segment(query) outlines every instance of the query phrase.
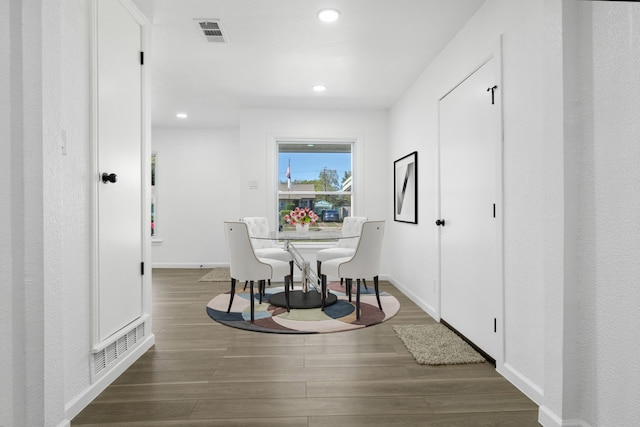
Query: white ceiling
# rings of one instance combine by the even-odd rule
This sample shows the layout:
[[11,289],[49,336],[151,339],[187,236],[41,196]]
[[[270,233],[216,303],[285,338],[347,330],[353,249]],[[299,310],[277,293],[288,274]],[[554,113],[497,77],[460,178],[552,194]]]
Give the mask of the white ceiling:
[[[133,0],[152,23],[152,51],[147,57],[152,69],[152,120],[155,127],[221,127],[238,125],[240,108],[350,109],[385,109],[390,107],[486,0]],[[207,43],[197,29],[193,18],[219,19],[228,39],[227,43]],[[329,24],[321,22],[315,17],[318,10],[329,7],[337,8],[342,16],[337,22]],[[325,84],[328,90],[320,94],[312,91],[312,85]],[[176,119],[176,112],[187,112],[188,119]]]

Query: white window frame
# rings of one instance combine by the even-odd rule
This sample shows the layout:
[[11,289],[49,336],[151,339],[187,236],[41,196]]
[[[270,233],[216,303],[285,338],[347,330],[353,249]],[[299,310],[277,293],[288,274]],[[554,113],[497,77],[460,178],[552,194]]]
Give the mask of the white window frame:
[[[363,196],[360,183],[362,178],[361,173],[361,159],[363,155],[362,136],[344,136],[336,135],[322,136],[324,135],[299,137],[295,136],[285,136],[269,135],[269,140],[267,157],[268,161],[267,168],[267,175],[272,178],[268,180],[267,187],[267,193],[270,197],[271,202],[268,211],[268,217],[271,229],[278,229],[278,201],[280,194],[278,187],[278,156],[279,152],[278,145],[281,143],[296,143],[319,144],[327,143],[346,144],[351,144],[352,148],[351,165],[352,187],[350,192],[352,205],[351,212],[351,216],[359,216],[359,206],[363,206]],[[312,243],[306,245],[317,247],[326,246],[332,246],[332,244]],[[313,194],[323,194],[326,192],[313,192]],[[336,194],[333,192],[327,192],[327,194]]]

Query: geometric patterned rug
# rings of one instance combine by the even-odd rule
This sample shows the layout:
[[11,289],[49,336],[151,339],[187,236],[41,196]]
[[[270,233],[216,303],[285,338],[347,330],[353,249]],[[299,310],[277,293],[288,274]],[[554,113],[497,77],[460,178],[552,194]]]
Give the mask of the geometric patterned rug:
[[391,318],[397,314],[400,308],[399,301],[393,296],[380,290],[380,298],[383,310],[378,308],[373,285],[366,289],[361,284],[360,319],[356,321],[355,304],[355,281],[353,286],[352,303],[349,302],[344,289],[339,282],[330,282],[328,286],[329,291],[337,296],[338,301],[334,304],[326,307],[322,312],[320,308],[302,309],[291,309],[289,313],[283,308],[268,304],[269,295],[284,291],[284,287],[267,287],[266,294],[263,298],[263,303],[259,305],[257,293],[254,294],[255,301],[254,312],[255,323],[250,323],[250,297],[249,292],[241,292],[243,283],[238,283],[235,297],[230,312],[226,312],[229,303],[230,293],[221,294],[212,299],[207,305],[206,309],[207,313],[213,320],[228,326],[258,332],[286,334],[303,334],[326,333],[352,330],[363,328],[381,323]]

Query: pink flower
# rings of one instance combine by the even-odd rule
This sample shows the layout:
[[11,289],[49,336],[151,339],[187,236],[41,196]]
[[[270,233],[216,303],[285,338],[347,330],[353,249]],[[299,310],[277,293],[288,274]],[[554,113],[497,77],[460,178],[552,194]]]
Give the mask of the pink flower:
[[310,209],[308,207],[304,208],[296,207],[290,213],[284,217],[286,222],[293,225],[301,223],[309,223],[315,225],[319,217]]

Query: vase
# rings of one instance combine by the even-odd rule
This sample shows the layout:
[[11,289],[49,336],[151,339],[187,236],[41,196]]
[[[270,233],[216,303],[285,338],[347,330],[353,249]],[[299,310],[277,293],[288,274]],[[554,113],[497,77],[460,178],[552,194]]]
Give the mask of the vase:
[[298,234],[304,234],[308,233],[309,229],[309,223],[305,223],[301,224],[296,224],[296,230]]

